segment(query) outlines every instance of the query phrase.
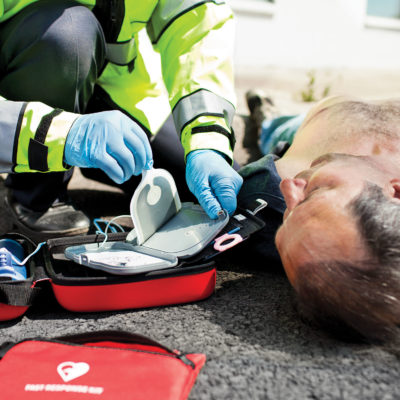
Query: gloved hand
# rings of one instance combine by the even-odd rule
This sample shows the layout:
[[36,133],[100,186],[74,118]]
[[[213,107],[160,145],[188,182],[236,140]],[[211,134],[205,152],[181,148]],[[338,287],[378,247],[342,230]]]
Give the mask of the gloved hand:
[[237,202],[236,197],[242,185],[243,179],[228,163],[221,154],[213,150],[196,150],[189,153],[187,157],[186,172],[186,179],[188,186],[191,191],[197,198],[200,204],[212,219],[216,219],[220,210],[225,209],[231,215],[235,210],[237,206]]
[[125,182],[133,175],[139,175],[143,169],[149,169],[152,164],[152,151],[147,136],[141,127],[120,111],[108,111],[83,115],[75,119],[66,139],[64,154],[64,159],[66,163],[73,166],[99,168],[118,184]]

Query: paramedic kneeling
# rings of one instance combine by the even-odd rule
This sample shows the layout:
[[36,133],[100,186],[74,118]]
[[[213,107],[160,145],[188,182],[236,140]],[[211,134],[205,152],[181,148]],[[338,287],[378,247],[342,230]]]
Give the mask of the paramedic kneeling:
[[[0,97],[0,144],[1,172],[8,172],[6,207],[15,224],[32,238],[81,234],[88,230],[90,221],[82,212],[75,210],[68,201],[67,186],[72,174],[68,164],[82,167],[83,175],[97,179],[110,178],[118,184],[138,174],[148,161],[149,153],[142,145],[149,137],[156,168],[165,168],[171,172],[181,194],[188,186],[211,218],[216,218],[222,208],[231,213],[236,209],[236,195],[241,185],[241,178],[232,167],[234,136],[231,124],[235,113],[232,60],[234,33],[233,13],[226,2],[158,0],[129,1],[16,0],[2,3],[0,14]],[[128,180],[126,187],[132,191],[138,181]],[[111,138],[121,128],[123,135]],[[103,169],[107,175],[95,174]],[[64,141],[67,136],[67,145],[64,153]]]

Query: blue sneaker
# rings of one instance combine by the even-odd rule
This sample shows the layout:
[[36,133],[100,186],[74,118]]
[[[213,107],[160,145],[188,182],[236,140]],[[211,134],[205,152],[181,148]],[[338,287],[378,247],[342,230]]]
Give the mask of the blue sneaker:
[[27,277],[27,273],[25,265],[20,265],[23,259],[24,255],[24,250],[22,246],[17,242],[13,240],[9,239],[0,239],[0,280],[6,279],[17,280],[25,280]]

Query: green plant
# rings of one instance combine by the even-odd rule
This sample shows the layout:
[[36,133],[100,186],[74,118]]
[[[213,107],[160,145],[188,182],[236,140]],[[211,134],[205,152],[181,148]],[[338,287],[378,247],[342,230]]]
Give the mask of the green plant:
[[[301,90],[301,97],[304,102],[310,102],[317,101],[318,99],[316,95],[315,82],[316,84],[316,76],[315,71],[311,71],[307,72],[308,80],[306,87],[302,92]],[[325,86],[322,92],[322,96],[319,98],[323,98],[329,95],[331,87],[328,85],[326,86]]]
[[308,75],[308,82],[306,86],[306,89],[301,92],[301,96],[303,101],[305,102],[309,102],[316,101],[315,94],[315,73],[314,71],[310,71],[307,75]]
[[330,94],[330,89],[331,89],[330,85],[326,85],[324,89],[322,95],[323,98],[326,97]]

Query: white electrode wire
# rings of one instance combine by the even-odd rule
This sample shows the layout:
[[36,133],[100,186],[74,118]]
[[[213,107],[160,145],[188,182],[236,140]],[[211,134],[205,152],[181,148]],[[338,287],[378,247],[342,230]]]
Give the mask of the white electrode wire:
[[[113,223],[116,225],[120,227],[120,225],[116,224],[115,223],[114,221],[121,218],[131,218],[131,215],[120,215],[113,218],[109,221],[108,222],[105,228],[105,231],[103,232],[100,231],[99,233],[104,235],[105,237],[103,241],[99,246],[98,249],[102,248],[104,246],[108,239],[108,235],[107,232],[109,228],[109,226]],[[122,227],[121,227],[122,231],[124,231]]]
[[17,264],[21,266],[25,265],[28,260],[40,250],[40,248],[47,242],[43,242],[39,243],[34,251],[26,257],[23,261],[19,261],[12,253],[10,253],[12,260]]

